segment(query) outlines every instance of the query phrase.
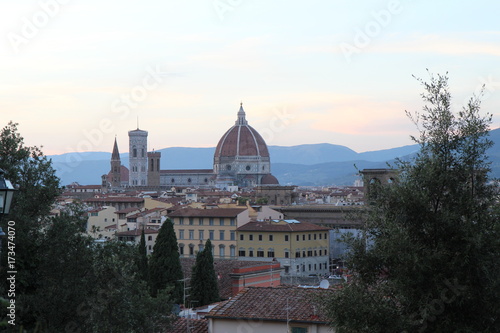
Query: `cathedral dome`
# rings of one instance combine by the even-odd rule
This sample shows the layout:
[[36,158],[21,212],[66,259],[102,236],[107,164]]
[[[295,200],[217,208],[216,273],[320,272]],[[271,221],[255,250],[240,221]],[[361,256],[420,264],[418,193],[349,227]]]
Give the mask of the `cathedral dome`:
[[248,156],[252,156],[269,157],[269,152],[265,141],[257,131],[249,125],[245,118],[245,113],[241,104],[238,114],[238,119],[235,123],[222,137],[217,145],[214,157],[216,158],[225,157]]
[[271,174],[268,174],[263,177],[262,176],[261,183],[263,185],[279,185],[279,182],[277,178]]

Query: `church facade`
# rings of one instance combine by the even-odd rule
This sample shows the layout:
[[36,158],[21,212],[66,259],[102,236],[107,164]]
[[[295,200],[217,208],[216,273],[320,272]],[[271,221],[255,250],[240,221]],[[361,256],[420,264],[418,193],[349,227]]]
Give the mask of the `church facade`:
[[111,170],[107,177],[109,187],[116,189],[123,188],[124,178],[128,179],[128,187],[172,188],[177,186],[188,187],[215,187],[226,190],[229,186],[237,186],[241,188],[254,187],[260,185],[279,185],[278,180],[271,173],[271,167],[269,150],[262,136],[252,127],[248,123],[242,104],[240,106],[235,124],[226,131],[219,141],[214,154],[213,169],[161,170],[161,152],[147,152],[147,140],[148,132],[138,128],[129,132],[129,173],[127,177],[122,174],[125,167],[120,164],[117,144],[115,140],[111,162]]

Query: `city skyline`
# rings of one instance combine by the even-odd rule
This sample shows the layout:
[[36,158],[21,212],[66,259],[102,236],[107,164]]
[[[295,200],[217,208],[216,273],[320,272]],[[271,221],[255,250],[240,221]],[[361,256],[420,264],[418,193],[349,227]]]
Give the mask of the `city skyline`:
[[497,128],[500,111],[500,72],[495,61],[500,55],[500,30],[495,25],[500,3],[484,0],[471,3],[416,1],[362,1],[355,4],[344,1],[250,1],[246,0],[174,1],[152,1],[140,5],[132,1],[80,2],[65,0],[41,0],[18,3],[0,2],[0,28],[3,36],[0,46],[2,76],[0,80],[2,127],[10,120],[19,123],[19,130],[27,145],[43,146],[46,155],[83,151],[111,151],[116,136],[121,153],[128,150],[128,131],[139,127],[149,132],[148,150],[178,146],[187,147],[214,147],[224,132],[233,125],[241,102],[246,112],[248,123],[262,135],[268,145],[291,146],[301,144],[328,143],[346,146],[358,152],[386,149],[412,144],[409,136],[417,131],[404,112],[421,111],[423,104],[420,98],[423,88],[412,75],[428,80],[427,68],[434,75],[448,72],[454,110],[485,84],[482,111],[493,114],[492,128]]

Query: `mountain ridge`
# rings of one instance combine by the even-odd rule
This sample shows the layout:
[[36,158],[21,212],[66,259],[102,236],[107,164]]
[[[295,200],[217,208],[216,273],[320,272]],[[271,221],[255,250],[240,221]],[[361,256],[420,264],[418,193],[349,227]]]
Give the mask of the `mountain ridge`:
[[[271,169],[282,185],[309,185],[313,186],[328,185],[352,185],[357,177],[358,170],[366,168],[385,168],[397,158],[403,158],[415,154],[419,148],[418,144],[358,153],[345,146],[325,143],[290,146],[268,146],[272,162]],[[58,155],[49,155],[63,186],[75,182],[82,184],[101,184],[101,175],[109,173],[110,167],[111,150],[110,152],[95,152],[69,153]],[[190,147],[171,147],[155,150],[162,153],[161,162],[161,169],[211,169],[213,165],[213,159],[215,147],[202,148]],[[500,177],[500,129],[491,130],[489,138],[493,141],[494,146],[488,150],[492,169],[492,177]],[[128,167],[128,153],[120,154],[122,164]]]

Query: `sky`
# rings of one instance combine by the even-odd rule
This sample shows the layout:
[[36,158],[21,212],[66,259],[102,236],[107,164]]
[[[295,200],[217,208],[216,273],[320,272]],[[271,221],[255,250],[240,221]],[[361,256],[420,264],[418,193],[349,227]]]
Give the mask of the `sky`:
[[415,77],[428,81],[430,74],[448,74],[453,106],[456,111],[485,84],[482,111],[493,114],[492,128],[497,128],[500,117],[500,46],[499,1],[357,0],[189,0],[106,1],[84,0],[0,0],[0,111],[2,128],[10,121],[19,123],[19,131],[28,146],[41,146],[46,155],[88,151],[111,151],[116,136],[120,152],[128,152],[128,131],[138,128],[149,131],[149,150],[171,147],[213,147],[234,123],[241,101],[250,125],[259,131],[269,145],[291,146],[301,144],[328,143],[346,146],[358,152],[386,149],[411,144],[410,135],[416,135],[416,128],[404,113],[422,110],[422,87]]

